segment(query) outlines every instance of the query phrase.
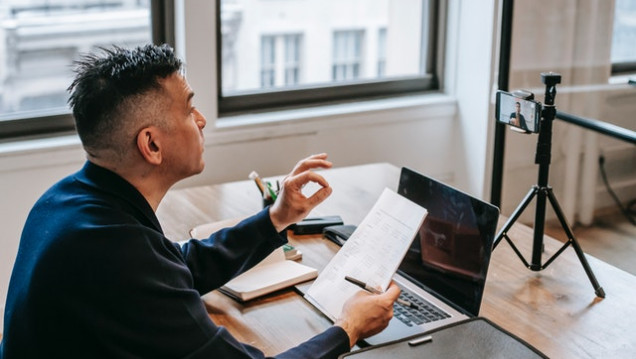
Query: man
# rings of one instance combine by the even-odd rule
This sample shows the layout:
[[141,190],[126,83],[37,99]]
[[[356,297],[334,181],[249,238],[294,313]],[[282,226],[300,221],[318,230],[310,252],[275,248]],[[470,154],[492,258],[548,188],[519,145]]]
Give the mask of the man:
[[525,118],[521,113],[521,107],[519,102],[515,102],[515,111],[510,114],[510,124],[511,124],[522,129],[526,131],[528,131],[528,129]]
[[[217,288],[254,265],[286,241],[284,228],[303,218],[332,192],[325,179],[310,169],[331,167],[324,154],[311,156],[299,162],[283,182],[280,195],[274,204],[232,228],[222,230],[203,241],[192,240],[180,247],[164,236],[154,213],[168,189],[179,180],[201,172],[204,168],[202,131],[207,119],[192,105],[193,93],[181,71],[182,65],[169,46],[148,46],[131,50],[117,48],[105,51],[104,57],[89,55],[77,63],[77,77],[68,90],[77,130],[87,155],[87,162],[80,171],[58,182],[38,200],[26,221],[9,288],[0,358],[260,358],[264,356],[258,349],[239,342],[226,330],[211,321],[199,296]],[[281,358],[334,358],[350,349],[357,340],[379,332],[388,324],[399,289],[393,283],[383,295],[359,294],[347,302],[341,316],[331,328],[304,343],[281,354]],[[309,198],[304,197],[300,188],[309,181],[317,182],[322,188]]]

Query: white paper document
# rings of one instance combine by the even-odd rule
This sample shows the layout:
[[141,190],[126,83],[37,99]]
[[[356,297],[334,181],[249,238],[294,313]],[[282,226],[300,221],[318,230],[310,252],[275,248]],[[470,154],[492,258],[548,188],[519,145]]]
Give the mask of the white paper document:
[[427,210],[402,196],[387,188],[383,192],[373,207],[354,232],[319,275],[307,292],[305,297],[309,301],[333,321],[339,318],[344,302],[362,289],[345,280],[346,275],[360,280],[377,289],[386,290],[392,278],[427,214]]

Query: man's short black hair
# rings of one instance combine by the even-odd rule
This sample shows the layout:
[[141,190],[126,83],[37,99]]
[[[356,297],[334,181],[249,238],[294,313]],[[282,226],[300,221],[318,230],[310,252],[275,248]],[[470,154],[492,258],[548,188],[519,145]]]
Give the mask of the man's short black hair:
[[131,100],[152,90],[160,89],[159,78],[165,78],[182,69],[182,61],[176,57],[173,49],[165,44],[160,46],[154,45],[147,45],[131,49],[126,49],[116,46],[109,49],[101,48],[103,52],[102,56],[91,54],[85,55],[75,62],[76,77],[68,89],[70,96],[69,101],[75,120],[76,128],[84,147],[88,150],[100,150],[108,147],[113,135],[117,132],[118,128],[126,125],[124,117],[125,107]]

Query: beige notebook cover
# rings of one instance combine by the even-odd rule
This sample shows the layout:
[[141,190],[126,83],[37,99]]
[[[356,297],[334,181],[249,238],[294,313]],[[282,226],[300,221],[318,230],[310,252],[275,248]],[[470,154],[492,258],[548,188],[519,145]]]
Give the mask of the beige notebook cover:
[[311,267],[296,262],[292,260],[286,260],[282,247],[280,247],[254,267],[235,278],[219,289],[224,293],[241,301],[245,301],[309,280],[313,279],[317,277],[317,270]]
[[[252,268],[233,279],[220,288],[220,291],[240,301],[247,301],[272,292],[289,287],[302,282],[316,278],[318,273],[316,269],[285,258],[285,254],[283,248],[279,247],[262,261]],[[191,229],[190,233],[193,238],[205,238],[217,230],[234,225],[242,219],[233,219],[212,223],[204,224]]]

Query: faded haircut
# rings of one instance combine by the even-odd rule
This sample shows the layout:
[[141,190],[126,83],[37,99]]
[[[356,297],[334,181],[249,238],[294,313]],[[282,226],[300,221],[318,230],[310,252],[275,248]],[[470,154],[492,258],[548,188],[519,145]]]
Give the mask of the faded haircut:
[[120,155],[127,143],[132,143],[133,138],[129,138],[140,124],[136,122],[138,115],[136,106],[147,107],[140,110],[150,112],[157,109],[149,105],[153,102],[148,93],[161,90],[160,79],[164,79],[177,72],[182,72],[182,61],[177,58],[172,47],[165,45],[148,45],[128,50],[114,45],[112,48],[100,48],[101,54],[87,54],[74,62],[76,77],[68,89],[70,96],[68,101],[74,116],[76,128],[85,150],[92,156],[102,151],[113,151]]

